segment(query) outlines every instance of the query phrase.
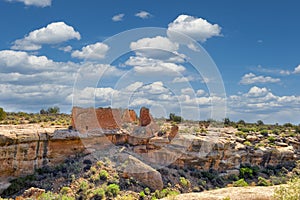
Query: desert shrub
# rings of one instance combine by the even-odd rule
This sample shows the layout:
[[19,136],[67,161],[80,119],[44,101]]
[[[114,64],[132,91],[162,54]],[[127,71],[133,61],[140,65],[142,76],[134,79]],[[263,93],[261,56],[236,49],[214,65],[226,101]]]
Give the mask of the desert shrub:
[[237,181],[233,182],[233,186],[236,187],[244,187],[248,186],[248,184],[244,179],[243,177],[242,179],[241,179]]
[[272,185],[271,181],[266,179],[262,177],[258,177],[258,180],[257,185],[260,186],[271,186]]
[[107,180],[107,179],[109,175],[107,171],[105,170],[101,170],[99,174],[100,179],[103,180]]
[[65,195],[63,195],[59,197],[59,200],[76,200],[74,199],[76,198]]
[[95,174],[97,170],[93,165],[90,169],[90,172],[93,174]]
[[37,199],[42,200],[75,200],[75,198],[74,197],[70,197],[66,195],[57,194],[53,193],[50,190],[49,192],[45,192]]
[[280,187],[275,189],[274,196],[275,199],[278,200],[299,200],[300,198],[300,178],[295,178],[289,181],[288,181],[287,185],[280,186]]
[[253,170],[251,168],[247,167],[244,167],[240,168],[240,178],[252,178],[253,176]]
[[149,188],[148,187],[144,189],[145,193],[145,194],[149,195],[151,192]]
[[260,133],[264,136],[266,137],[267,135],[268,137],[269,131],[264,129],[265,130],[261,130]]
[[88,187],[89,187],[88,182],[87,183],[84,179],[84,181],[81,181],[80,184],[80,189],[83,191],[87,191]]
[[93,193],[94,197],[93,195],[94,199],[104,199],[105,197],[105,190],[102,188],[98,188],[94,190]]
[[234,134],[237,136],[243,138],[244,138],[248,135],[246,133],[242,131],[239,131]]
[[54,200],[58,199],[58,195],[55,194],[49,191],[50,192],[45,192],[37,199],[42,200]]
[[116,195],[120,192],[120,188],[119,185],[115,184],[111,184],[107,186],[106,190],[105,194],[106,192],[106,195],[111,197],[118,196]]
[[188,187],[190,185],[190,181],[183,177],[180,177],[180,184],[184,187]]
[[160,191],[158,190],[155,191],[154,196],[156,199],[160,199],[166,197],[170,197],[178,195],[179,193],[178,191],[168,188],[166,188]]
[[224,198],[222,199],[224,200],[230,200],[230,197],[228,196]]
[[32,182],[37,179],[36,178],[34,175],[26,175],[28,176],[18,178],[11,181],[11,185],[5,190],[4,190],[2,194],[6,196],[10,196],[20,191],[25,188],[28,188],[33,186]]
[[275,129],[271,131],[273,132],[272,133],[277,135],[280,134],[281,131],[279,129]]
[[142,191],[139,193],[139,197],[142,199],[144,199],[146,197],[146,193],[145,195],[144,191]]
[[97,161],[97,163],[96,163],[98,167],[101,167],[104,163],[101,161]]
[[251,142],[250,141],[246,141],[245,140],[244,145],[248,146],[252,146]]
[[276,140],[277,139],[273,136],[269,136],[268,139],[270,143],[274,143]]
[[69,193],[69,192],[73,192],[72,191],[70,187],[62,187],[60,191],[61,194],[65,195]]

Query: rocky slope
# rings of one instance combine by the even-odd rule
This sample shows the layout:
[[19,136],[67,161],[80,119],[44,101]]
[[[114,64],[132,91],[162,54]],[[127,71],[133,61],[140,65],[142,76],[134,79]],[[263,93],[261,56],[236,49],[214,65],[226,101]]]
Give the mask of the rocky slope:
[[[170,177],[166,179],[161,173],[164,167],[169,166],[178,169],[189,169],[201,171],[213,170],[224,176],[238,175],[240,167],[245,165],[263,168],[270,166],[291,169],[299,158],[300,146],[299,137],[273,137],[271,145],[258,145],[267,139],[258,133],[249,133],[246,137],[241,137],[235,128],[216,128],[210,127],[204,131],[198,131],[199,125],[195,124],[182,124],[178,127],[167,122],[159,127],[154,121],[147,109],[142,109],[140,123],[124,123],[121,128],[118,124],[114,128],[87,130],[82,133],[75,130],[64,130],[53,128],[43,128],[38,125],[14,126],[0,126],[0,192],[9,186],[11,180],[17,177],[31,174],[38,169],[47,166],[55,166],[79,154],[92,155],[96,158],[110,157],[117,162],[117,167],[123,166],[122,175],[125,179],[132,177],[154,190],[161,190]],[[134,114],[129,112],[125,115],[129,117]]]

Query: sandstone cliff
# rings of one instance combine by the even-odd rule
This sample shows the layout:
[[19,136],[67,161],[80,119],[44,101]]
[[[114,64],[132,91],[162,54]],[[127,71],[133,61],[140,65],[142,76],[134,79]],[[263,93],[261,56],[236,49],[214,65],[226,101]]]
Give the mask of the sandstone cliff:
[[[222,130],[222,134],[217,137],[215,141],[211,141],[209,135],[215,134],[213,130],[207,134],[208,136],[197,136],[186,134],[178,134],[170,141],[167,136],[160,137],[156,136],[149,138],[140,138],[136,135],[132,135],[126,131],[121,129],[101,131],[102,132],[91,132],[87,134],[80,134],[79,132],[68,130],[62,130],[46,129],[34,127],[30,129],[12,129],[11,127],[4,130],[2,127],[0,138],[0,178],[2,187],[7,187],[7,181],[15,177],[33,173],[35,169],[40,168],[47,165],[52,166],[62,162],[67,158],[83,152],[88,153],[94,152],[98,150],[108,150],[115,145],[128,145],[126,148],[131,154],[143,162],[155,167],[170,164],[183,167],[191,167],[202,170],[214,169],[220,172],[229,172],[239,168],[241,164],[248,164],[263,167],[268,165],[275,166],[279,165],[283,166],[292,164],[299,159],[297,152],[299,150],[292,146],[267,148],[262,147],[255,149],[239,143],[235,137],[226,133],[226,130]],[[157,177],[157,172],[151,172]],[[149,183],[151,188],[154,183]]]

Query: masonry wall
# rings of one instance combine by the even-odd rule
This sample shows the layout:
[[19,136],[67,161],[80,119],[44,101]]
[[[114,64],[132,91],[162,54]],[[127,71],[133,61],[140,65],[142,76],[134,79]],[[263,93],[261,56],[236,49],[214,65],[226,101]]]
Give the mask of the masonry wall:
[[123,123],[131,123],[137,120],[137,118],[136,114],[134,110],[124,109],[101,108],[86,108],[74,107],[72,110],[72,125],[73,129],[77,130],[82,133],[85,133],[89,131],[100,129],[117,129],[121,128]]

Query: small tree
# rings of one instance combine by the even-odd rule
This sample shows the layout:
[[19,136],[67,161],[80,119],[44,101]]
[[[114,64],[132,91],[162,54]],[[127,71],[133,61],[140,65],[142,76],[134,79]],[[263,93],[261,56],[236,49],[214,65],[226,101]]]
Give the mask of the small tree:
[[243,120],[239,120],[237,123],[237,124],[245,126],[246,124],[247,123]]
[[183,118],[181,116],[177,116],[173,113],[170,113],[169,118],[171,121],[178,122],[179,123],[183,121]]
[[229,118],[225,118],[224,121],[224,125],[228,126],[232,123],[231,122]]
[[258,120],[257,123],[257,125],[261,126],[265,124],[264,123],[262,120]]
[[5,119],[7,115],[3,108],[0,107],[0,121],[1,121]]
[[52,107],[51,107],[47,109],[47,112],[50,114],[58,114],[60,112],[60,108],[56,106]]
[[48,113],[45,109],[41,109],[40,112],[40,114],[48,114]]

